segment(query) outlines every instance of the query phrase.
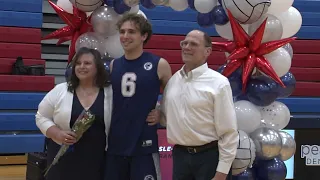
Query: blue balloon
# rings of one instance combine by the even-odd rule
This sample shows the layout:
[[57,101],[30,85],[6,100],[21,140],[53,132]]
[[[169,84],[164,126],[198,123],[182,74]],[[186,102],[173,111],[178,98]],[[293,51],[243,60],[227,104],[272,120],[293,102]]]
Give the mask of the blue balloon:
[[124,3],[123,0],[114,0],[113,7],[114,5],[114,11],[118,14],[122,14],[128,11],[130,11],[131,8]]
[[245,170],[245,171],[235,176],[232,176],[232,180],[255,180],[255,178],[254,171],[252,169],[248,168]]
[[208,27],[213,25],[214,24],[213,15],[212,17],[212,12],[206,13],[202,13],[198,12],[197,19],[198,24],[202,27]]
[[287,169],[285,163],[279,158],[273,158],[275,159],[267,160],[260,160],[253,166],[255,170],[256,174],[256,178],[260,180],[284,180],[286,177],[287,173]]
[[102,58],[102,61],[104,66],[107,73],[107,82],[111,82],[110,73],[111,75],[110,66],[111,61],[115,58],[108,57],[106,56]]
[[190,9],[195,10],[196,10],[194,4],[194,0],[188,0],[188,4]]
[[213,20],[216,25],[224,25],[228,23],[229,21],[229,19],[225,11],[222,6],[223,5],[217,5],[219,6],[215,6],[211,12],[212,12],[212,14]]
[[277,99],[278,95],[277,88],[278,90],[278,85],[276,82],[269,78],[265,76],[258,76],[260,77],[253,78],[249,80],[247,86],[247,90],[246,94],[249,100],[254,104],[258,106],[267,106],[269,105]]
[[296,85],[296,80],[294,76],[291,72],[289,72],[284,75],[285,76],[280,77],[281,81],[283,82],[286,87],[284,88],[281,86],[278,87],[278,97],[284,98],[288,97],[292,94],[295,89]]
[[[242,81],[241,77],[242,75],[242,70],[240,67],[239,69],[232,73],[228,78],[230,85],[232,89],[232,92],[233,96],[239,96],[242,92]],[[220,66],[217,71],[218,72],[222,74],[226,66],[226,64],[221,66]]]
[[107,60],[105,60],[103,64],[105,68],[105,69],[109,74],[110,72],[110,65],[111,61]]
[[151,0],[140,0],[141,5],[146,8],[149,9],[155,8],[156,7],[152,2]]
[[67,82],[72,74],[72,67],[71,63],[66,67],[65,75],[65,79]]
[[114,5],[114,0],[104,0],[104,3],[108,6],[113,7]]

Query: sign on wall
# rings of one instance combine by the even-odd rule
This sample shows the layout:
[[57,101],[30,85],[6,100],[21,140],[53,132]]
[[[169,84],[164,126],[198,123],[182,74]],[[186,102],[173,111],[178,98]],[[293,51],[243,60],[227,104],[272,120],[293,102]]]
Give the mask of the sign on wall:
[[295,179],[319,180],[320,162],[320,131],[318,130],[305,129],[295,130],[295,138],[297,147],[295,157]]

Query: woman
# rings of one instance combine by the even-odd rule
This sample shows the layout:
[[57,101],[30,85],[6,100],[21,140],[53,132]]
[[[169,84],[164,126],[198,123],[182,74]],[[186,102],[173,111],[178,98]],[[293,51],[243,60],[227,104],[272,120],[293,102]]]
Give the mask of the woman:
[[[36,117],[36,124],[44,135],[49,138],[47,152],[47,157],[48,165],[50,165],[59,150],[61,144],[65,144],[72,145],[69,151],[61,157],[58,163],[52,167],[47,175],[47,180],[98,180],[103,179],[102,175],[104,170],[104,160],[105,150],[107,146],[106,141],[106,134],[108,134],[111,117],[112,105],[112,90],[108,83],[108,75],[101,60],[101,57],[98,51],[86,48],[81,48],[75,56],[72,63],[72,73],[67,83],[62,83],[55,86],[44,98],[39,105]],[[77,143],[74,133],[70,131],[74,123],[80,114],[84,109],[89,110],[95,115],[95,119],[94,123],[83,135]]]

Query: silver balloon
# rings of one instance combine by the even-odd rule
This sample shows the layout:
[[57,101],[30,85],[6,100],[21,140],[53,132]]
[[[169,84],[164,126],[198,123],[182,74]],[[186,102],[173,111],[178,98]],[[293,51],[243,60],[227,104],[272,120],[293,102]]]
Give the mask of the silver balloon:
[[266,26],[264,32],[262,43],[270,41],[277,40],[281,39],[283,32],[283,27],[281,21],[276,17],[270,14],[265,14],[256,22],[252,23],[249,27],[248,31],[249,35],[253,35],[255,31],[256,31],[266,18],[267,18]]
[[262,159],[267,160],[271,159],[279,155],[282,147],[282,141],[280,136],[278,132],[277,131],[270,128],[264,127],[256,129],[254,132],[253,131],[250,135],[250,136],[254,143],[256,148],[256,156]]
[[112,7],[101,6],[92,13],[91,17],[91,21],[94,31],[95,32],[102,36],[106,38],[106,37],[111,36],[116,34],[118,30],[116,24],[120,18],[120,16],[116,13]]
[[289,159],[295,154],[296,148],[296,143],[293,137],[288,133],[284,131],[280,131],[278,132],[282,140],[282,148],[280,152],[280,157],[282,161],[285,161]]
[[165,5],[170,2],[168,1],[170,0],[151,0],[154,5]]
[[292,59],[293,57],[293,49],[290,43],[285,44],[287,45],[282,46],[290,55]]
[[100,54],[104,57],[107,52],[107,50],[105,44],[105,39],[99,36],[93,32],[87,32],[78,37],[77,41],[76,42],[75,47],[76,53],[80,48],[85,47],[92,49],[95,49],[100,52]]
[[124,2],[127,6],[132,7],[138,5],[140,1],[138,0],[124,0]]

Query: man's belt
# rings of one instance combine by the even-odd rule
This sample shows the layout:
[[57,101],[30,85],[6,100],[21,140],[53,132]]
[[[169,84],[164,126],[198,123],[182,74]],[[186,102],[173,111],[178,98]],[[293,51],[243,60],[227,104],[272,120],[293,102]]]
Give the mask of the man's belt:
[[203,145],[197,146],[191,146],[175,145],[174,148],[175,148],[183,150],[186,150],[188,153],[193,154],[194,154],[205,151],[212,148],[217,148],[218,146],[218,141],[213,141],[211,142]]

